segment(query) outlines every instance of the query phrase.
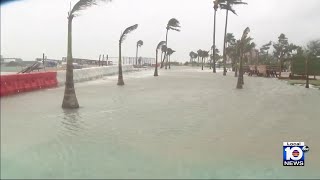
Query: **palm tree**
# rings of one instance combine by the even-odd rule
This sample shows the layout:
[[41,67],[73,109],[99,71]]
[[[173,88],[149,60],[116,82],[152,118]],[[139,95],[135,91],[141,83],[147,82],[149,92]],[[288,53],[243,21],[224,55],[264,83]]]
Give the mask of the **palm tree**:
[[118,65],[119,69],[118,76],[118,81],[117,85],[124,85],[122,70],[122,62],[121,58],[122,60],[121,53],[121,46],[126,37],[126,35],[135,30],[136,28],[137,30],[138,24],[136,24],[134,25],[129,27],[125,29],[125,30],[120,37],[119,44],[119,60]]
[[197,59],[198,58],[198,54],[196,53],[194,53],[194,62],[196,58]]
[[197,52],[198,56],[198,65],[196,66],[199,66],[200,60],[201,55],[202,57],[202,50],[200,48]]
[[169,61],[169,70],[170,68],[170,60],[171,56],[175,51],[170,48],[167,49],[167,54]]
[[141,40],[140,39],[137,43],[136,48],[136,64],[137,66],[138,56],[138,48],[142,46],[143,45],[143,41]]
[[190,58],[190,63],[192,63],[194,56],[194,52],[192,50],[189,54]]
[[159,44],[157,45],[156,52],[156,60],[155,69],[154,76],[158,76],[158,51],[161,47],[165,46],[166,41],[165,43],[165,41],[163,41],[159,42]]
[[[84,10],[89,7],[97,4],[97,0],[79,0],[68,13],[68,18],[67,16],[68,22],[68,40],[67,61],[66,76],[65,89],[64,96],[62,104],[62,108],[66,108],[71,109],[79,108],[78,100],[77,99],[74,86],[73,73],[73,67],[72,46],[72,21],[74,17],[79,16],[79,11]],[[104,0],[107,1],[112,1],[110,0]]]
[[204,63],[205,58],[208,58],[209,56],[209,51],[202,51],[202,69],[203,71]]
[[239,74],[236,88],[238,89],[242,89],[243,87],[243,67],[242,65],[243,53],[245,42],[247,38],[247,36],[250,31],[249,27],[247,27],[244,31],[240,41],[239,44],[240,60],[239,70]]
[[[216,26],[216,13],[218,9],[218,8],[220,5],[221,4],[225,2],[225,0],[214,0],[214,22],[213,37],[213,43],[212,47],[214,47],[216,47],[215,42]],[[213,73],[216,73],[215,60],[215,54],[217,53],[213,52],[213,57],[212,56],[213,61],[212,63]],[[213,51],[216,49],[213,48]]]
[[[166,46],[168,46],[168,34],[169,30],[172,30],[180,32],[180,28],[179,30],[180,26],[181,28],[180,23],[177,19],[173,18],[169,20],[166,28],[167,32],[166,30]],[[167,55],[167,51],[165,51],[164,59],[166,58],[166,62],[167,62],[168,62]],[[163,63],[162,63],[160,68],[163,68]],[[167,63],[166,63],[166,67],[167,67]],[[162,61],[164,62],[164,60]]]
[[223,74],[225,77],[226,73],[226,39],[227,33],[228,17],[228,12],[230,11],[236,15],[237,15],[235,11],[232,6],[235,5],[244,4],[248,4],[244,2],[241,1],[243,0],[226,0],[226,4],[220,4],[220,8],[226,10],[226,18],[225,29],[224,36],[223,53],[223,67],[224,69]]

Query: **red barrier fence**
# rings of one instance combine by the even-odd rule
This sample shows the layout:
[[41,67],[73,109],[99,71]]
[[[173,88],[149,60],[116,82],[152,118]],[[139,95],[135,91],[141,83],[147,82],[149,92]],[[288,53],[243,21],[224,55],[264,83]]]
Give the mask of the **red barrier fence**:
[[18,74],[5,75],[1,75],[0,77],[1,83],[1,91],[0,96],[5,96],[22,92],[34,91],[35,90],[49,88],[55,87],[58,85],[57,78],[57,72],[41,72],[39,73]]

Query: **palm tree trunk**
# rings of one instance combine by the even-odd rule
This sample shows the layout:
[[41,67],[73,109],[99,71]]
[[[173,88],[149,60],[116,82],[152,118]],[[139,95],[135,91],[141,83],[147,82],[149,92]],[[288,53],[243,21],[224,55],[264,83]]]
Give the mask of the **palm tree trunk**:
[[101,55],[99,55],[99,65],[100,67],[101,59]]
[[213,73],[216,73],[215,60],[215,48],[216,50],[215,45],[215,41],[216,27],[216,10],[214,10],[214,23],[213,38],[213,58],[212,63]]
[[135,58],[136,62],[135,60],[135,65],[137,65],[138,57],[138,46],[137,44],[136,51],[136,60]]
[[119,41],[119,57],[118,68],[119,66],[118,75],[118,81],[117,85],[121,86],[124,85],[122,70],[122,66],[121,51],[121,41]]
[[202,69],[203,71],[203,66],[204,58],[202,56]]
[[156,51],[156,58],[155,69],[154,76],[158,76],[158,63],[157,65],[158,61],[158,48]]
[[305,88],[309,88],[309,73],[308,60],[309,57],[307,57],[305,62],[305,66],[306,74],[305,72],[306,76],[306,84]]
[[240,50],[240,61],[239,65],[240,63],[239,68],[239,74],[236,88],[238,89],[242,89],[243,87],[243,74],[242,59],[242,50]]
[[226,36],[227,32],[228,18],[228,9],[226,12],[226,17],[225,30],[224,39],[223,54],[223,70],[224,68],[223,72],[223,75],[226,76]]
[[[161,63],[161,67],[159,68],[163,68],[165,59],[168,57],[166,57],[167,55],[167,50],[166,52],[165,50],[163,59]],[[168,40],[168,33],[169,29],[167,27],[166,38],[166,47],[168,48],[167,44]]]
[[238,69],[236,65],[235,70],[235,77],[238,77]]
[[172,55],[168,56],[169,62],[168,67],[169,65],[169,69],[171,69],[170,62],[171,64],[170,59],[171,61],[171,56]]
[[72,47],[72,17],[69,17],[68,22],[68,45],[67,60],[66,79],[64,96],[62,106],[62,108],[66,108],[71,109],[79,108],[78,100],[77,99],[74,86],[73,73],[73,66]]
[[160,59],[162,65],[162,63],[163,51],[161,51],[161,58]]

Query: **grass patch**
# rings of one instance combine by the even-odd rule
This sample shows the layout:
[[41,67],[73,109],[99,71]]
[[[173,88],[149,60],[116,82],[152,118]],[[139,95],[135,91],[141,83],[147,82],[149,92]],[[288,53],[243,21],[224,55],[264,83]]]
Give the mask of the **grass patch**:
[[[285,79],[281,79],[286,81],[289,82],[287,83],[291,85],[300,84],[305,84],[306,82],[306,80],[297,80]],[[320,90],[320,80],[309,80],[309,84],[314,86]]]

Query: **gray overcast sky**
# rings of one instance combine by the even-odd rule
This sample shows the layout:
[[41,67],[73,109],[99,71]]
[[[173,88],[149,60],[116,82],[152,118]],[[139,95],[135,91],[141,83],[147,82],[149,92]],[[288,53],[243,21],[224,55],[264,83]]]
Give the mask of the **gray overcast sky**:
[[[129,35],[123,45],[123,56],[135,56],[135,46],[137,41],[141,39],[145,42],[140,51],[140,56],[154,57],[157,43],[161,40],[165,40],[165,28],[169,19],[175,17],[180,21],[182,27],[180,32],[169,31],[169,37],[168,46],[177,51],[172,57],[172,60],[189,61],[189,52],[201,49],[209,49],[212,44],[213,16],[212,0],[113,0],[113,3],[102,3],[81,12],[81,16],[75,18],[73,22],[73,56],[79,58],[97,59],[100,54],[108,54],[112,57],[118,56],[118,42],[120,34],[126,27],[138,23],[139,27],[136,31]],[[37,57],[41,57],[43,52],[50,58],[60,59],[67,54],[67,13],[69,9],[69,0],[21,0],[21,1],[1,6],[1,54],[5,57],[20,57],[26,60],[33,60]],[[233,32],[238,39],[247,25],[251,30],[250,34],[259,47],[271,40],[276,41],[280,33],[285,33],[292,43],[304,46],[310,40],[320,38],[320,0],[245,0],[248,4],[235,7],[238,16],[231,14],[229,18],[228,32]],[[216,41],[218,48],[222,49],[225,15],[225,11],[217,11],[217,26]],[[73,6],[78,0],[71,0]]]

